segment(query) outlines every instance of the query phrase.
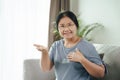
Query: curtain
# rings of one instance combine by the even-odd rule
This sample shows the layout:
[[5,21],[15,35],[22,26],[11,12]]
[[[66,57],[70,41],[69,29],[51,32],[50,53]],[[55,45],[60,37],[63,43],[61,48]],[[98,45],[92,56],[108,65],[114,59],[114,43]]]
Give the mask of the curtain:
[[69,10],[70,8],[70,0],[51,0],[50,8],[49,21],[49,26],[48,39],[48,46],[49,48],[54,41],[54,36],[53,32],[54,28],[54,22],[56,17],[60,11],[65,10]]
[[[25,71],[23,70],[24,68],[24,60],[29,59],[39,59],[40,57],[41,56],[39,51],[37,51],[33,44],[40,44],[46,46],[48,45],[47,40],[48,42],[48,28],[49,22],[48,24],[49,19],[50,1],[51,0],[0,0],[0,80],[25,80],[23,79]],[[29,80],[31,80],[30,78]]]

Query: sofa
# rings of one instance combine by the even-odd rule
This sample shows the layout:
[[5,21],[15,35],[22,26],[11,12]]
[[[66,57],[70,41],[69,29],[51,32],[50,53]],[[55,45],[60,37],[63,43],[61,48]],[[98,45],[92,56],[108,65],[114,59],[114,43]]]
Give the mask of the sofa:
[[95,46],[97,51],[98,51],[99,54],[104,54],[101,56],[103,56],[102,60],[103,60],[106,66],[107,70],[106,72],[107,72],[104,78],[100,79],[97,80],[120,80],[120,46],[119,45],[107,44],[94,44],[94,46]]
[[[106,68],[107,68],[106,71],[107,72],[104,78],[96,79],[94,80],[120,80],[120,46],[113,45],[103,44],[94,44],[94,45],[100,56],[105,64]],[[45,72],[41,71],[39,63],[39,59],[26,59],[28,60],[24,60],[24,71],[23,69],[24,73],[24,80],[55,80],[54,68],[50,71],[49,72]]]
[[28,59],[24,60],[23,72],[25,73],[23,73],[24,75],[23,74],[24,80],[55,80],[54,67],[51,71],[47,72],[43,72],[40,68],[39,59]]

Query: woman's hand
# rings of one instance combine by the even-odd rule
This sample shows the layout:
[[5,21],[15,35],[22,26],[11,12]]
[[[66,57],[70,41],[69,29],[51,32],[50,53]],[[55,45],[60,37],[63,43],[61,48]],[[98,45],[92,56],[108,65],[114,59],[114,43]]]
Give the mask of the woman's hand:
[[40,66],[43,71],[48,71],[52,69],[53,65],[53,64],[50,59],[49,57],[48,50],[47,48],[41,45],[35,44],[34,45],[38,51],[41,51],[42,53],[40,60]]
[[45,52],[47,51],[47,48],[41,45],[35,44],[34,45],[38,51]]
[[81,52],[76,48],[75,52],[69,53],[67,57],[70,61],[79,62],[80,62],[85,58]]

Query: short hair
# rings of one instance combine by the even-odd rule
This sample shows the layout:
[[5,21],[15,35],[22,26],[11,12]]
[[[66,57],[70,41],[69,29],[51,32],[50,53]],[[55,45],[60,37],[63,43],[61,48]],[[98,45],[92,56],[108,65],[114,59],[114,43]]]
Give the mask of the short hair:
[[56,18],[56,27],[58,31],[58,25],[60,20],[64,17],[69,17],[75,24],[78,30],[79,25],[78,22],[76,15],[72,12],[70,11],[65,11],[60,13],[59,13],[57,17]]

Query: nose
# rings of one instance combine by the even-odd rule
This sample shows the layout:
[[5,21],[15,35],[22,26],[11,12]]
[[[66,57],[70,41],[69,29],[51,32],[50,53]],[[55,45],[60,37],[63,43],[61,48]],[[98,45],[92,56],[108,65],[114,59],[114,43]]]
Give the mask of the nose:
[[65,29],[63,30],[68,31],[69,29],[69,27],[67,26],[63,28]]
[[65,30],[69,30],[69,26],[65,26],[64,29]]

